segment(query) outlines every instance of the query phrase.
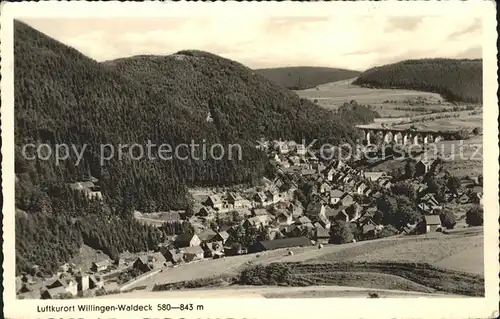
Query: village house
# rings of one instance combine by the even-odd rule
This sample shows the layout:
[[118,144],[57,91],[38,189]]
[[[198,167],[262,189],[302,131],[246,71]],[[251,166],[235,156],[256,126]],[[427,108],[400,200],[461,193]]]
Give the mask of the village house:
[[166,260],[174,264],[177,264],[183,261],[183,251],[179,249],[169,249],[163,248],[159,251],[161,251]]
[[252,216],[260,216],[269,215],[269,214],[267,210],[262,208],[256,208],[258,209],[253,209],[252,212]]
[[322,194],[328,193],[330,192],[332,188],[328,183],[324,182],[323,182],[319,185],[318,189],[319,187],[319,192]]
[[259,207],[265,206],[266,202],[266,195],[262,192],[258,192],[254,195],[253,199],[258,207],[261,206]]
[[183,252],[183,258],[186,262],[190,262],[195,260],[199,260],[203,259],[204,255],[204,250],[200,247],[202,246],[193,246],[189,247],[186,247],[181,249]]
[[332,215],[332,213],[333,209],[328,206],[326,206],[323,214],[320,214],[315,217],[315,221],[321,224],[325,229],[329,230],[331,225],[331,224],[330,220],[328,216]]
[[109,267],[111,263],[109,259],[105,259],[105,260],[98,261],[91,264],[91,270],[95,272],[101,272],[105,270]]
[[97,290],[103,288],[104,284],[104,282],[100,276],[92,275],[90,275],[89,278],[89,289],[93,289]]
[[78,292],[78,285],[76,281],[71,279],[56,279],[50,282],[49,282],[41,289],[42,291],[41,295],[42,299],[53,299],[58,297],[63,294],[69,294],[73,296],[76,296]]
[[80,291],[86,291],[90,289],[89,282],[89,278],[90,278],[89,274],[81,273],[75,275],[75,279],[77,283],[77,290]]
[[142,256],[141,256],[136,259],[133,264],[133,268],[138,270],[142,272],[143,273],[148,272],[152,270],[152,266],[149,262],[148,260],[148,256],[144,256],[146,255]]
[[222,209],[224,204],[219,195],[210,195],[212,196],[208,196],[208,198],[206,202],[206,205],[211,207],[216,210],[218,210]]
[[300,166],[301,162],[301,160],[299,156],[290,156],[288,159],[289,162],[291,166]]
[[268,189],[265,193],[267,201],[272,203],[274,204],[278,202],[279,200],[279,191],[274,188],[270,188],[272,189]]
[[215,215],[216,212],[213,207],[209,206],[202,206],[199,211],[196,215],[197,216],[204,218],[210,219],[211,218]]
[[365,192],[368,186],[363,182],[362,182],[356,186],[355,191],[356,193],[360,195],[364,195]]
[[303,215],[303,208],[302,204],[298,201],[291,203],[288,205],[288,209],[291,213],[293,218],[295,218],[299,217]]
[[315,223],[317,224],[314,224],[315,229],[314,232],[314,240],[319,244],[326,244],[329,242],[330,236],[330,235],[327,229],[326,229],[319,223]]
[[220,255],[223,255],[224,251],[223,243],[221,242],[214,241],[209,243],[204,242],[201,246],[204,251],[204,257],[207,258],[211,258],[220,257]]
[[179,235],[175,238],[174,245],[178,248],[189,247],[198,246],[202,243],[201,242],[200,238],[195,234],[183,234]]
[[299,156],[303,156],[305,155],[307,150],[304,144],[297,144],[296,147],[296,154]]
[[246,202],[247,202],[240,194],[232,192],[231,191],[228,195],[228,202],[236,209],[242,207],[248,206]]
[[249,226],[258,227],[256,228],[264,227],[268,225],[269,225],[272,220],[271,216],[267,214],[268,215],[261,215],[252,217],[248,219],[243,222],[243,225],[247,227]]
[[239,243],[234,242],[224,247],[224,254],[227,256],[233,256],[242,255],[247,253],[247,249],[244,247]]
[[302,216],[296,220],[296,224],[299,225],[305,226],[309,228],[313,228],[314,227],[311,220],[306,216]]
[[425,215],[424,218],[425,232],[433,232],[437,230],[442,227],[440,217],[439,215]]
[[349,222],[356,221],[361,215],[362,210],[362,206],[355,202],[345,209],[345,213],[347,214],[349,218],[348,220]]
[[148,257],[148,261],[151,265],[152,263],[153,268],[161,268],[167,265],[167,261],[166,259],[161,252],[155,252],[147,256]]
[[[214,239],[217,234],[216,232],[209,228],[207,228],[205,229],[199,233],[197,235],[201,242],[201,243],[206,242],[210,242]],[[195,244],[194,246],[196,246]]]
[[285,211],[280,211],[276,216],[277,221],[281,224],[291,224],[293,221],[292,215],[289,213]]
[[222,242],[222,244],[225,244],[229,237],[230,237],[228,232],[226,231],[221,231],[216,234],[216,235],[213,239],[213,240],[218,242]]
[[390,189],[392,185],[391,181],[389,179],[383,178],[378,180],[378,184],[382,187],[386,189]]
[[327,181],[333,181],[333,178],[336,173],[335,169],[331,167],[323,171],[325,177]]
[[330,203],[335,205],[336,204],[338,203],[344,194],[344,192],[343,192],[338,189],[334,189],[329,192]]
[[321,202],[314,202],[310,204],[309,203],[307,214],[309,216],[317,216],[325,213],[325,205]]
[[96,185],[97,181],[97,179],[93,178],[91,180],[87,181],[77,182],[70,184],[70,188],[74,190],[80,191],[86,195],[89,200],[102,200],[102,194],[98,185]]
[[339,204],[343,206],[349,206],[354,203],[354,199],[350,194],[346,193],[344,193],[337,204]]

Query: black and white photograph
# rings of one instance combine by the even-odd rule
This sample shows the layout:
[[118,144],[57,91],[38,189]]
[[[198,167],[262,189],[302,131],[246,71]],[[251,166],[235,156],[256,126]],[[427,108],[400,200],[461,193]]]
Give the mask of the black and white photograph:
[[[259,301],[292,306],[281,314],[291,318],[306,312],[304,300],[334,300],[338,303],[361,309],[359,302],[397,302],[405,317],[425,309],[407,309],[405,302],[447,299],[442,309],[427,308],[416,317],[494,315],[498,293],[498,116],[494,3],[460,3],[433,11],[431,0],[422,11],[386,5],[323,3],[189,3],[156,3],[141,10],[118,3],[72,3],[51,4],[45,12],[34,3],[27,9],[12,3],[2,8],[2,56],[2,165],[4,244],[4,284],[14,304],[9,317],[69,315],[72,310],[94,315],[120,315],[121,308],[101,308],[125,300],[169,300],[168,304],[151,303],[152,310],[162,315],[172,309],[188,310],[190,316],[224,313],[238,318],[238,307],[213,309],[204,299],[255,300],[244,314],[260,319]],[[130,312],[126,316],[142,318],[146,315]]]

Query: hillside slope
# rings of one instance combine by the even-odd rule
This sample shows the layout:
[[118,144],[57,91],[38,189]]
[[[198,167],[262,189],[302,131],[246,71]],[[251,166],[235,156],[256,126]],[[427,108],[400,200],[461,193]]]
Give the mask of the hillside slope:
[[300,66],[296,67],[285,67],[277,68],[257,69],[256,71],[272,81],[286,88],[294,90],[302,90],[312,88],[322,84],[339,81],[356,77],[360,74],[360,72],[351,70],[325,67],[317,67]]
[[362,73],[354,83],[354,84],[380,88],[395,88],[419,90],[442,94],[445,99],[455,102],[482,103],[482,59],[471,60],[467,59],[462,60],[448,59],[423,59],[421,60],[409,60],[373,68]]
[[[334,143],[352,140],[357,132],[348,118],[370,122],[370,118],[354,116],[361,108],[339,115],[323,109],[268,80],[240,64],[205,52],[185,51],[166,57],[142,56],[100,63],[20,22],[15,22],[14,46],[15,56],[15,170],[18,181],[16,185],[16,206],[28,214],[16,216],[18,271],[34,264],[46,265],[46,269],[51,270],[62,261],[67,261],[83,243],[113,256],[122,250],[137,251],[154,247],[159,238],[155,230],[136,224],[131,215],[135,208],[143,212],[190,208],[186,187],[192,185],[218,185],[240,183],[252,183],[265,173],[267,161],[265,154],[255,151],[255,140],[261,137],[306,140],[318,139]],[[120,158],[117,153],[120,144],[141,144],[146,153],[148,141],[152,144],[168,144],[174,149],[178,144],[205,143],[209,147],[216,143],[242,145],[242,158],[198,159],[181,150],[180,155],[189,159],[160,160],[154,148],[152,154],[157,160],[135,160],[125,154]],[[77,156],[71,151],[70,158],[57,165],[53,157],[47,161],[26,160],[21,153],[23,144],[27,142],[70,145],[79,151],[86,145],[83,160],[77,165]],[[89,202],[79,194],[68,190],[67,183],[84,180],[90,174],[99,179],[105,205]],[[113,158],[100,165],[101,145],[110,144],[116,148]],[[214,121],[206,121],[209,113]]]

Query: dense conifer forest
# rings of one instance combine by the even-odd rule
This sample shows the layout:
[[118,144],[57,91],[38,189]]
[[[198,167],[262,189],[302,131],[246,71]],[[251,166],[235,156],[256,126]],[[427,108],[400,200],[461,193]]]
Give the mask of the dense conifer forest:
[[[358,137],[354,124],[372,122],[374,114],[365,107],[358,106],[335,113],[321,108],[238,63],[205,52],[182,51],[170,56],[141,56],[100,63],[20,22],[15,22],[14,44],[15,58],[15,132],[16,214],[16,244],[17,272],[30,270],[32,265],[43,265],[45,272],[50,272],[74,255],[83,243],[114,256],[125,250],[136,251],[151,249],[161,240],[161,234],[155,229],[141,225],[133,219],[133,211],[149,212],[189,207],[188,187],[194,185],[216,186],[240,183],[254,184],[266,171],[267,158],[264,153],[255,150],[255,141],[261,137],[272,139],[318,140],[331,143],[351,142]],[[100,165],[100,144],[145,144],[149,141],[154,144],[168,144],[174,147],[180,143],[239,144],[242,148],[242,159],[202,160],[134,160],[130,156],[114,157]],[[54,160],[28,160],[21,155],[22,147],[27,143],[47,143],[54,148],[56,144],[75,145],[79,151],[87,144],[82,161],[76,166],[77,158],[74,154],[58,165]],[[98,179],[103,201],[90,201],[67,186],[71,183],[87,180],[90,175]]]
[[453,59],[422,59],[420,60],[409,60],[370,69],[362,73],[357,79],[354,84],[380,88],[394,88],[411,89],[432,92],[441,94],[445,99],[455,102],[482,103],[482,59],[476,59],[472,60],[466,59],[461,60]]
[[272,81],[286,88],[293,90],[302,90],[312,88],[322,84],[355,78],[355,77],[359,76],[360,72],[351,70],[325,67],[319,67],[300,66],[296,67],[286,67],[276,68],[258,69],[256,71]]

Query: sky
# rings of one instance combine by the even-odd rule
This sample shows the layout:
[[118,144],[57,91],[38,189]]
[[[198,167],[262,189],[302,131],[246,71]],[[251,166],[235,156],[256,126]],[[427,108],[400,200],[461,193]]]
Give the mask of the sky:
[[482,21],[480,17],[444,16],[361,16],[354,18],[350,16],[260,17],[239,15],[235,17],[219,16],[210,17],[122,18],[105,19],[99,18],[52,18],[48,19],[34,18],[21,20],[38,30],[76,49],[97,61],[102,61],[143,54],[168,55],[181,50],[194,49],[206,51],[237,61],[251,68],[262,68],[292,66],[319,66],[343,68],[362,71],[375,66],[411,59],[442,57],[451,58],[482,58]]

